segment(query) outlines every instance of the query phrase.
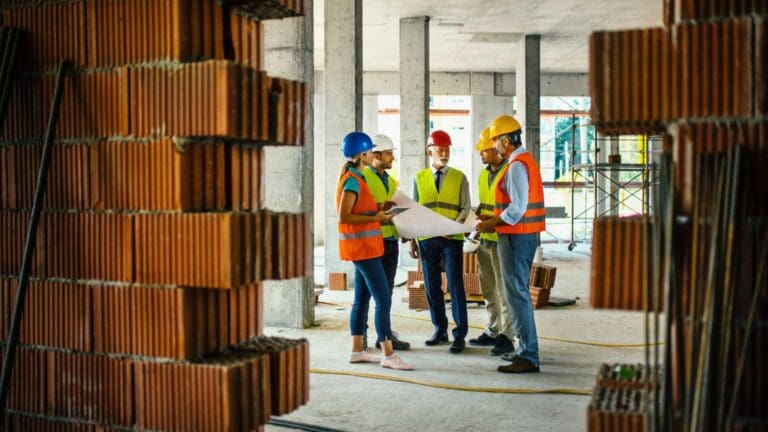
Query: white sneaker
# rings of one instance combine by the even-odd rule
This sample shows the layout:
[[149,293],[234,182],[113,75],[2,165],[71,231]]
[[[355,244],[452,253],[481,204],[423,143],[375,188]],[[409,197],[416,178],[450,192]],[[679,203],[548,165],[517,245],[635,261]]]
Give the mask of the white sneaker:
[[377,363],[381,361],[380,357],[372,355],[366,350],[359,353],[351,353],[349,359],[349,363]]
[[381,367],[399,370],[411,370],[414,368],[409,364],[405,363],[400,357],[396,355],[392,355],[391,357],[382,359],[381,362]]

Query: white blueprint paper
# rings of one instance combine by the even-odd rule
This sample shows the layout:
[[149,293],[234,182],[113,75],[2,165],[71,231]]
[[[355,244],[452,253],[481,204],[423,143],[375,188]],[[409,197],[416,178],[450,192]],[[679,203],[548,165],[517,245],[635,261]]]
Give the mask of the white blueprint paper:
[[393,222],[397,230],[398,234],[401,238],[413,239],[423,237],[432,237],[443,236],[467,233],[474,230],[474,226],[467,224],[462,224],[444,217],[421,205],[414,201],[401,191],[399,189],[391,200],[396,203],[396,207],[401,208],[407,208],[408,210],[404,211],[393,218]]

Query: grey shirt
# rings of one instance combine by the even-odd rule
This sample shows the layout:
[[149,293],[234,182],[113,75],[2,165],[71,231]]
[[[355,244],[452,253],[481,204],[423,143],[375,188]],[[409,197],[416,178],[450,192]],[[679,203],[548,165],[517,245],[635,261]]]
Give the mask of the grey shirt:
[[[466,176],[460,171],[462,178],[460,190],[459,212],[455,220],[461,223],[465,221],[470,211],[470,204],[469,185]],[[419,198],[417,181],[414,178],[413,193],[413,200],[418,202]],[[440,182],[438,185],[438,193],[448,170],[447,166],[440,169],[441,175]],[[432,166],[433,179],[438,170]]]

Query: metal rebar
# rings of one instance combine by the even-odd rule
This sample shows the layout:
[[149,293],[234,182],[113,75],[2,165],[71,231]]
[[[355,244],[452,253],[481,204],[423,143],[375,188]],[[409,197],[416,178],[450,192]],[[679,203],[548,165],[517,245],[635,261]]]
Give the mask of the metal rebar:
[[2,366],[2,374],[0,378],[0,428],[3,427],[8,393],[16,348],[18,344],[19,334],[22,318],[30,267],[35,247],[37,228],[45,191],[52,147],[58,118],[63,86],[63,81],[71,65],[68,60],[62,60],[58,66],[56,84],[49,114],[41,162],[38,174],[32,209],[24,249],[16,296],[6,348]]

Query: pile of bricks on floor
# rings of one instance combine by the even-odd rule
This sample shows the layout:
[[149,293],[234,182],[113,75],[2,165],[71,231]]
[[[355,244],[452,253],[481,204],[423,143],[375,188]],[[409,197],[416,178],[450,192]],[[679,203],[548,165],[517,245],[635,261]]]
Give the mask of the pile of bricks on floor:
[[54,81],[52,73],[62,59],[72,60],[75,69],[66,77],[45,199],[41,216],[9,398],[5,430],[187,430],[260,430],[272,415],[284,415],[308,401],[308,342],[263,336],[263,280],[296,278],[306,274],[310,245],[308,215],[267,212],[262,205],[262,146],[270,145],[302,146],[308,97],[305,83],[268,77],[262,70],[263,40],[261,19],[300,15],[304,2],[292,0],[240,1],[192,0],[11,0],[0,4],[0,24],[23,30],[23,45],[5,122],[0,127],[0,335],[7,337],[15,294]]
[[650,268],[649,256],[651,229],[651,218],[647,216],[623,217],[605,216],[594,219],[590,279],[590,302],[594,308],[609,308],[629,310],[642,310],[646,307]]
[[[768,1],[758,0],[727,2],[714,0],[664,0],[664,27],[650,29],[593,33],[590,39],[590,91],[592,98],[592,122],[603,135],[662,133],[664,150],[660,160],[659,204],[653,207],[658,218],[652,225],[646,220],[596,219],[592,260],[592,303],[597,306],[655,310],[666,309],[665,321],[660,331],[669,354],[662,361],[670,379],[652,395],[662,406],[650,413],[650,430],[764,430],[768,420],[768,376],[765,371],[766,285],[768,245],[768,196],[763,190],[768,174]],[[626,409],[626,396],[600,395],[600,402],[612,399]]]
[[535,309],[541,308],[547,305],[549,301],[551,291],[554,286],[556,274],[556,269],[555,267],[537,263],[533,263],[529,280],[529,286],[531,301]]
[[[556,267],[540,264],[533,264],[530,276],[530,292],[532,303],[536,309],[547,305],[550,293],[555,281]],[[480,287],[480,282],[478,264],[476,254],[465,253],[463,257],[465,293],[470,301],[484,301]],[[407,283],[409,295],[408,300],[410,309],[428,309],[428,305],[421,268],[421,264],[419,260],[417,271],[408,271],[408,278]],[[444,293],[448,293],[446,275],[442,272],[442,289]]]
[[648,368],[639,364],[603,364],[597,374],[595,389],[587,412],[588,432],[643,432],[647,430],[647,393],[646,385],[652,384],[647,382],[649,378]]

